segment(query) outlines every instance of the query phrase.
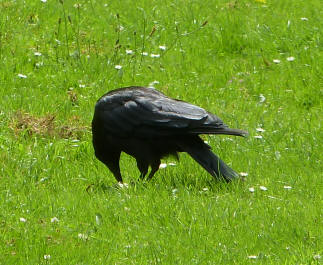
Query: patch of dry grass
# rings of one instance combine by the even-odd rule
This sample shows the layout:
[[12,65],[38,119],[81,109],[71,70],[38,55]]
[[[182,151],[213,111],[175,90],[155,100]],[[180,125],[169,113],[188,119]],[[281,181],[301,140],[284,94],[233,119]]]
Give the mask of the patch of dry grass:
[[87,126],[79,126],[80,120],[78,116],[72,116],[65,124],[61,124],[56,120],[56,116],[53,114],[47,114],[44,116],[36,116],[26,112],[21,111],[17,111],[13,116],[10,123],[9,127],[14,131],[15,135],[36,136],[56,138],[73,139],[80,139],[91,129]]

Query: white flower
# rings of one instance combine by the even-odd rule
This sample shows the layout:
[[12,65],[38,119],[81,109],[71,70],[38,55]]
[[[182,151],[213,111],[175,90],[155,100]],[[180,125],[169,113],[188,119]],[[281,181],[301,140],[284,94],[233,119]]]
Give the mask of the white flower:
[[[45,260],[49,260],[51,257],[48,253],[47,255],[44,255],[44,258]],[[44,0],[43,0],[44,1]],[[46,0],[45,0],[46,1]]]
[[209,191],[210,190],[206,187],[201,190],[205,191]]
[[259,102],[262,103],[266,100],[266,97],[262,94],[260,94],[259,97]]
[[39,0],[43,3],[46,3],[48,1],[46,0]]
[[254,187],[251,187],[250,186],[249,191],[253,193],[255,191]]
[[282,200],[282,199],[272,196],[268,195],[265,196],[271,199],[273,199]]
[[[41,183],[42,182],[44,182],[49,179],[46,177],[42,178],[38,181]],[[57,157],[58,157],[58,156],[57,155]]]
[[149,85],[150,88],[154,88],[156,84],[159,84],[159,81],[155,80],[156,81],[151,82]]
[[167,166],[167,164],[165,163],[161,163],[159,167],[161,169],[168,167]]
[[248,173],[246,172],[240,172],[240,174],[239,172],[240,176],[244,177],[248,176]]
[[287,185],[286,186],[285,184],[284,189],[289,189],[287,190],[292,189],[292,187]]
[[[275,197],[274,196],[266,195],[265,195],[267,197],[271,199],[279,199]],[[279,210],[281,208],[279,207],[278,206],[277,210]],[[278,209],[278,208],[279,208],[279,209]]]
[[150,57],[153,58],[159,58],[160,56],[160,54],[151,54]]
[[289,61],[294,61],[295,59],[295,57],[291,56],[292,57],[287,57],[286,60]]
[[57,217],[53,217],[52,219],[51,217],[51,223],[55,223],[60,221],[59,220]]
[[78,237],[79,239],[86,240],[88,239],[88,235],[80,233],[79,232]]
[[126,53],[128,55],[134,54],[133,53],[133,51],[132,50],[128,50],[127,48]]
[[27,220],[25,218],[21,217],[20,218],[19,220],[22,222],[26,222]]
[[22,74],[18,74],[18,77],[21,78],[26,79],[28,77],[26,75]]
[[273,62],[277,64],[279,64],[281,61],[278,59],[273,59]]
[[265,130],[264,129],[259,127],[260,128],[256,128],[256,131],[259,132],[264,132]]
[[34,55],[36,56],[40,56],[43,55],[39,52],[34,52]]
[[126,183],[124,183],[118,182],[118,186],[121,188],[127,188],[130,186]]
[[120,65],[116,65],[115,68],[116,69],[118,70],[122,69],[122,66]]
[[171,162],[167,164],[165,163],[161,163],[159,167],[161,169],[166,168],[168,166],[175,166],[176,164],[172,162]]
[[304,17],[300,18],[302,21],[308,21],[308,19],[309,18]]
[[162,45],[161,46],[160,44],[159,49],[165,51],[166,50],[166,46]]
[[255,255],[251,255],[247,257],[250,259],[255,259],[259,258]]
[[79,84],[80,89],[81,88],[85,88],[86,86],[83,84]]
[[96,213],[95,218],[97,225],[100,225],[101,223],[102,218],[101,214],[97,214]]
[[260,188],[259,186],[260,190],[265,191],[267,191],[267,188],[264,186],[260,186]]
[[319,254],[315,255],[312,257],[317,260],[321,259],[321,255]]
[[148,54],[149,53],[145,52],[140,53],[144,56],[148,56]]
[[258,139],[262,139],[264,137],[261,135],[255,135],[254,138]]

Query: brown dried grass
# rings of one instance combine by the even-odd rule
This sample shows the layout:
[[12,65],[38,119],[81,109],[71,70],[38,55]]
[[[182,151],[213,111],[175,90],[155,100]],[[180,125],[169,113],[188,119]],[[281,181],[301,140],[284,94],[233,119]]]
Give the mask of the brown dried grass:
[[75,116],[71,117],[66,124],[59,124],[54,114],[48,114],[44,116],[36,116],[26,112],[17,111],[13,116],[9,126],[14,132],[17,135],[34,136],[49,137],[53,138],[76,139],[82,139],[87,132],[91,129],[87,126],[79,126],[80,121],[79,117]]

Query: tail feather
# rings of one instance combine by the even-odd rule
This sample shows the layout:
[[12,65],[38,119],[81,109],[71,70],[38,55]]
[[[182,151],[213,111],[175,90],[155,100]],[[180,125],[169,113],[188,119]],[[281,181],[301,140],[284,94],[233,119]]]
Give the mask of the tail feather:
[[182,146],[184,145],[181,146],[185,152],[186,152],[196,161],[207,171],[214,177],[220,179],[221,177],[223,178],[228,182],[239,177],[238,173],[237,173],[232,169],[223,161],[215,154],[210,150],[208,146],[203,143],[201,144],[203,145],[197,145],[199,146],[189,144]]
[[248,135],[248,132],[243,130],[237,129],[227,128],[223,128],[205,127],[201,127],[203,128],[198,128],[194,129],[191,131],[192,133],[201,134],[218,134],[229,135],[242,136],[244,137]]

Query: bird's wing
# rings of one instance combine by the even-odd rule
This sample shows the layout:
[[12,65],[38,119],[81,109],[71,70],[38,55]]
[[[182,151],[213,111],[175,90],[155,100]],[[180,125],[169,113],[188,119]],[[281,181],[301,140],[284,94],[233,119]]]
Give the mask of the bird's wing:
[[125,137],[132,135],[139,137],[149,138],[158,136],[179,134],[184,132],[189,133],[191,129],[198,128],[209,122],[213,123],[213,127],[216,122],[223,126],[223,122],[214,115],[210,116],[210,114],[201,108],[183,101],[175,100],[171,99],[160,94],[161,95],[149,95],[124,98],[120,98],[120,101],[115,99],[113,100],[113,104],[108,104],[108,99],[101,107],[100,114],[100,118],[103,122],[105,130],[110,133]]

